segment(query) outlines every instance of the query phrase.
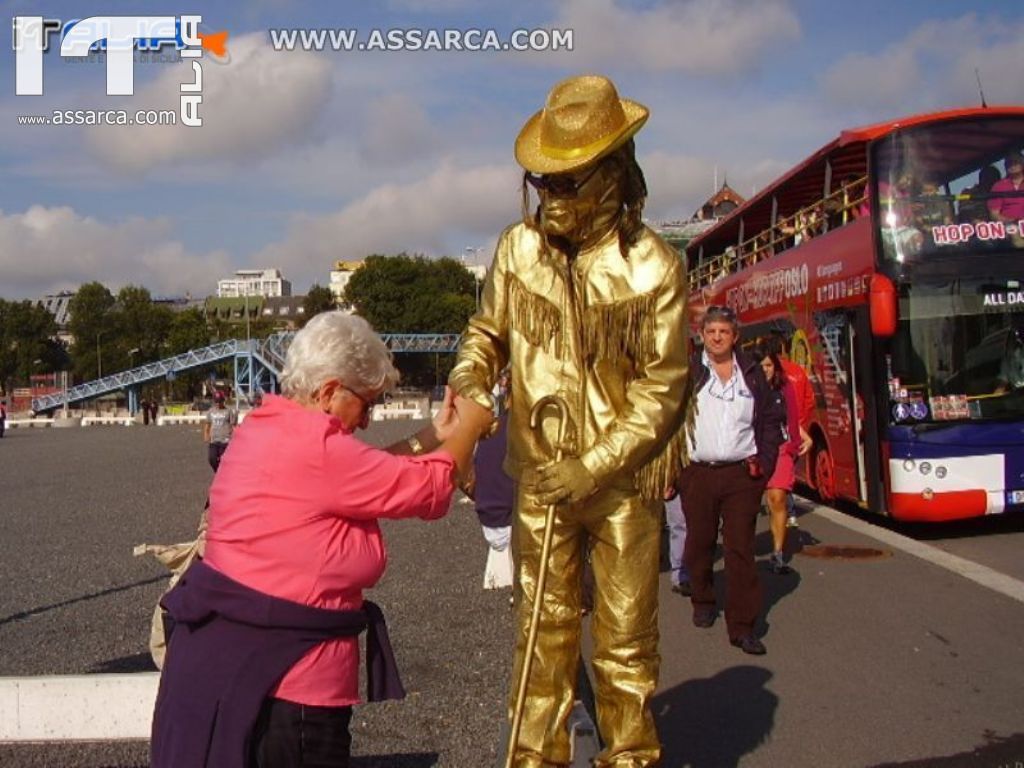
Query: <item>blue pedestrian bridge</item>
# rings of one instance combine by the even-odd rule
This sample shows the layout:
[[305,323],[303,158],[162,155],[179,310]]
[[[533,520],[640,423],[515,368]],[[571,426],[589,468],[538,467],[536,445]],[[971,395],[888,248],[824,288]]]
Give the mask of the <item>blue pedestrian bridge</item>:
[[[280,332],[263,339],[234,339],[214,344],[77,385],[61,392],[34,398],[32,402],[33,412],[43,413],[115,392],[127,391],[130,412],[138,411],[139,393],[143,384],[162,379],[173,380],[179,373],[212,366],[232,359],[234,368],[234,389],[236,393],[276,392],[287,349],[294,337],[295,332]],[[382,339],[393,353],[452,353],[457,349],[459,334],[382,334]]]

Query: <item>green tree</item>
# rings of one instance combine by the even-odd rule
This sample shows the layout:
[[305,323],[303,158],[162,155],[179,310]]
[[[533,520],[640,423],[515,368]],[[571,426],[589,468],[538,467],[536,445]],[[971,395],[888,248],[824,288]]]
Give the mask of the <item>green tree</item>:
[[168,337],[173,321],[173,312],[167,307],[154,304],[147,288],[128,284],[119,291],[113,311],[114,321],[117,333],[109,346],[104,345],[104,349],[109,349],[104,366],[111,371],[120,370],[164,358],[168,350]]
[[[379,333],[461,333],[475,308],[475,278],[459,261],[449,258],[433,260],[424,257],[401,254],[391,257],[376,255],[368,257],[361,268],[354,273],[346,288],[346,298],[360,315],[367,319]],[[440,356],[410,354],[399,356],[396,362],[403,375],[403,383],[426,386],[443,382],[453,362],[450,355]]]
[[210,344],[210,331],[202,311],[195,307],[191,307],[173,315],[167,334],[167,355],[175,355],[206,346]]
[[68,328],[74,339],[71,349],[72,371],[77,381],[93,380],[105,370],[109,372],[116,370],[102,363],[104,345],[116,345],[118,320],[114,308],[116,300],[109,290],[99,282],[90,282],[82,285],[70,302]]
[[391,257],[376,255],[368,257],[361,268],[354,273],[346,288],[346,296],[360,315],[365,317],[379,333],[461,333],[475,307],[475,287],[473,275],[456,260],[449,258],[433,260],[424,257],[401,254]]
[[[166,356],[172,356],[207,346],[211,343],[211,330],[202,311],[193,307],[174,314],[167,335]],[[191,400],[198,396],[206,371],[200,370],[188,370],[177,374],[171,389],[177,399]]]
[[61,344],[54,338],[57,330],[53,316],[44,308],[27,300],[15,302],[0,300],[0,384],[6,392],[16,383],[27,384],[31,375],[59,370],[66,364],[66,354]]
[[332,310],[336,308],[334,296],[329,288],[321,286],[315,282],[310,288],[303,301],[303,316],[300,325],[303,326],[314,316],[323,312]]

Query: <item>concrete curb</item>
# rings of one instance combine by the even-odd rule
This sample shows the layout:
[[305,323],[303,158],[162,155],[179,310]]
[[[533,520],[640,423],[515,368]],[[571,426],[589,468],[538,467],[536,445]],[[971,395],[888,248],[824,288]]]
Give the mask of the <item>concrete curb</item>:
[[0,678],[0,743],[23,742],[140,740],[149,738],[159,678],[159,672],[126,674],[107,674]]
[[1019,602],[1024,603],[1024,582],[972,561],[949,553],[931,545],[918,541],[835,510],[810,502],[812,513],[823,517],[836,524],[886,544],[891,547],[945,569]]

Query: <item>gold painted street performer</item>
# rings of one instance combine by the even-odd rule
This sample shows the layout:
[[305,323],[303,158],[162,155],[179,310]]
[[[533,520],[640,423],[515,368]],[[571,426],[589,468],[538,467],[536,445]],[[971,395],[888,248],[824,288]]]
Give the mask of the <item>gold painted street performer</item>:
[[[600,76],[582,76],[562,81],[551,90],[544,109],[528,121],[516,141],[516,158],[523,167],[523,220],[502,232],[485,284],[480,311],[470,320],[450,382],[456,392],[491,408],[490,391],[503,368],[510,363],[513,392],[505,470],[518,484],[513,532],[518,604],[518,627],[514,682],[524,664],[532,604],[538,579],[547,505],[557,505],[538,635],[512,766],[566,766],[571,758],[567,719],[573,704],[581,634],[581,579],[584,543],[589,535],[596,584],[592,626],[598,725],[606,746],[596,766],[653,766],[659,762],[660,746],[650,708],[659,670],[657,605],[662,496],[683,456],[682,403],[687,366],[684,266],[678,254],[640,221],[647,187],[634,156],[633,137],[649,116],[646,107],[619,97],[612,82]],[[543,400],[563,406],[542,410],[537,430],[530,430],[530,415]],[[560,410],[565,409],[565,440],[557,446]],[[532,211],[528,184],[537,189],[540,204]],[[561,447],[565,458],[551,461]]]

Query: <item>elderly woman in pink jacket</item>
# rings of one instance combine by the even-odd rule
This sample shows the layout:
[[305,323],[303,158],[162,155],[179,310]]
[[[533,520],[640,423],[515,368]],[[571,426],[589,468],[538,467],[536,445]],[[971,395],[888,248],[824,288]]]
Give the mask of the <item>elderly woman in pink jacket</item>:
[[[162,602],[176,623],[170,639],[154,722],[152,765],[185,768],[190,765],[258,766],[348,765],[352,706],[358,703],[359,631],[371,625],[368,647],[380,645],[371,630],[380,612],[362,596],[383,574],[387,556],[377,520],[384,518],[438,519],[448,511],[457,476],[469,468],[475,443],[491,424],[492,414],[474,403],[449,396],[434,423],[384,451],[356,439],[355,430],[367,427],[373,403],[399,380],[388,349],[364,319],[333,311],[314,317],[292,342],[281,378],[282,396],[268,395],[234,433],[212,486],[204,560],[192,568]],[[401,696],[400,684],[389,696]]]

